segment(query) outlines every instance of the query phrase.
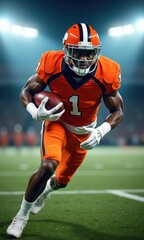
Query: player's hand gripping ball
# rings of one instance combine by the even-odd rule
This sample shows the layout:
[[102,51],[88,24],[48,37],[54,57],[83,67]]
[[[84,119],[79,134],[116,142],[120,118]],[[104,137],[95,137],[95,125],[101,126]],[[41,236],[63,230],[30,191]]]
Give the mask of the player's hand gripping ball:
[[[38,108],[44,98],[47,97],[48,97],[48,101],[46,102],[45,107],[47,110],[51,110],[53,108],[61,102],[62,102],[61,100],[55,93],[47,91],[42,91],[34,95],[34,102]],[[60,112],[64,109],[64,105],[63,105],[54,113],[58,113]]]
[[39,121],[57,121],[61,117],[65,110],[64,107],[63,103],[59,97],[55,94],[51,92],[46,91],[42,91],[34,95],[33,99],[35,104],[37,107],[36,111],[35,116],[34,118]]

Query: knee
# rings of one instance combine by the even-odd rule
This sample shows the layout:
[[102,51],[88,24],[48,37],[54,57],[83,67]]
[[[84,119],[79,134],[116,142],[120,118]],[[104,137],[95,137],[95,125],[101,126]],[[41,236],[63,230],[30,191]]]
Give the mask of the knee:
[[58,165],[58,161],[55,160],[43,159],[41,163],[40,170],[43,176],[49,177],[52,176],[55,171],[55,169],[56,169]]

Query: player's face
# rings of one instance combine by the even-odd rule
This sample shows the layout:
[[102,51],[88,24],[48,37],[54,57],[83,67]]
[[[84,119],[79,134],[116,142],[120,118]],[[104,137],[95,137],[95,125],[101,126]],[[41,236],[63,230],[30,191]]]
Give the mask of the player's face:
[[80,68],[83,69],[88,68],[91,64],[91,60],[93,60],[94,56],[94,50],[90,50],[78,49],[74,49],[73,52],[73,58],[76,59],[80,60],[79,62],[74,60],[76,66],[78,67],[78,64]]

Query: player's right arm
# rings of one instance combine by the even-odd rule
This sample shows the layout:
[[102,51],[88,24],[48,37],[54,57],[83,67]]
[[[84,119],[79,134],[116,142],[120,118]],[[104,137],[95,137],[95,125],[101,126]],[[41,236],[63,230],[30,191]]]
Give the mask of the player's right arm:
[[20,93],[20,99],[22,103],[26,109],[31,115],[35,120],[42,121],[46,121],[44,120],[51,121],[55,121],[59,119],[63,113],[64,111],[61,112],[56,114],[55,113],[62,105],[62,103],[60,103],[54,108],[50,110],[47,110],[45,107],[46,102],[47,104],[48,98],[49,97],[44,98],[39,107],[37,108],[34,103],[33,100],[33,96],[37,93],[44,90],[46,88],[46,84],[42,81],[39,78],[37,74],[35,74],[28,79],[26,83],[23,87]]
[[38,92],[42,91],[46,88],[46,84],[42,81],[39,78],[37,74],[36,74],[32,76],[27,80],[27,81],[25,85],[23,87],[20,93],[20,99],[22,103],[24,106],[25,108],[29,103],[33,102],[33,98],[34,94],[38,93]]

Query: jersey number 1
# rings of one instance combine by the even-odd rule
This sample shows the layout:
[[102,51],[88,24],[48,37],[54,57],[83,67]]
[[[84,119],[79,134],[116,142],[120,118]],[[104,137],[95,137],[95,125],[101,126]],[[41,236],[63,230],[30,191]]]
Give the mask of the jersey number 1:
[[80,116],[81,114],[81,113],[78,108],[79,103],[78,105],[79,97],[80,96],[74,95],[70,97],[69,100],[69,101],[72,105],[72,110],[70,112],[71,115],[75,115]]

